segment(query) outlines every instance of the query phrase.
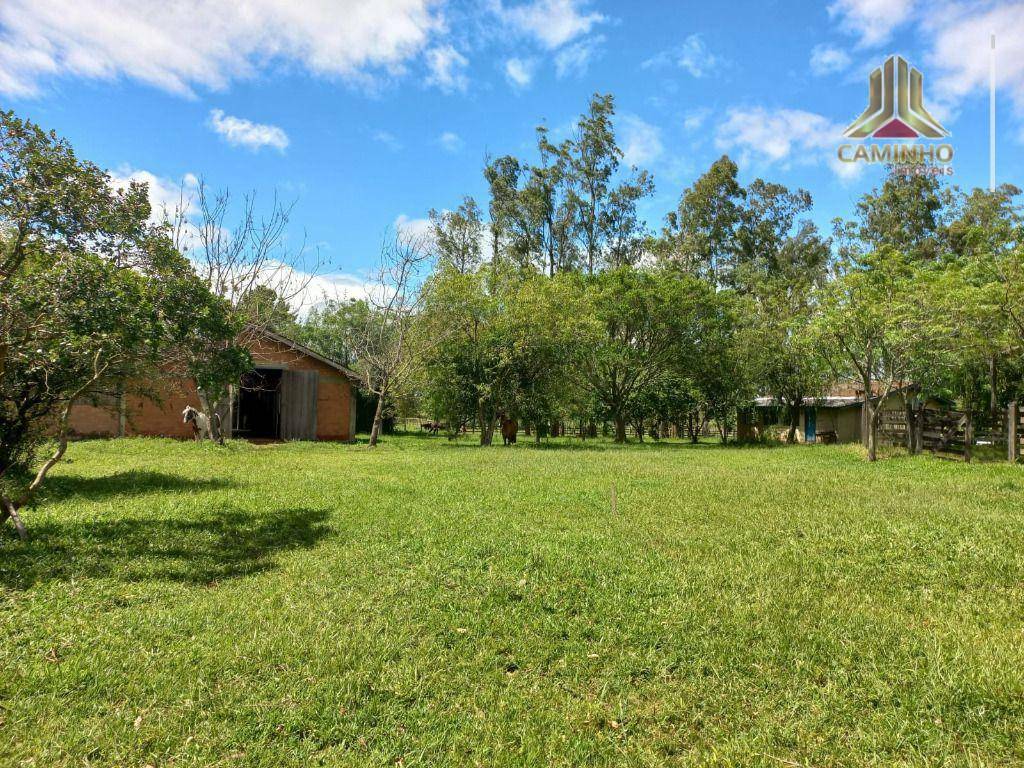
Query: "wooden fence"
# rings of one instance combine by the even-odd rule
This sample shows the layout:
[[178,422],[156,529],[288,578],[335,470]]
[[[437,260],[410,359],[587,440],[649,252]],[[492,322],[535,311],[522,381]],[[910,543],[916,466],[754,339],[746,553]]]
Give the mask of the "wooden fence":
[[1003,448],[1009,461],[1016,462],[1021,456],[1021,441],[1024,436],[1024,411],[1014,402],[1007,410],[998,412],[993,418],[983,421],[978,416],[959,411],[926,408],[922,410],[903,409],[883,411],[880,417],[878,436],[880,440],[907,448],[914,453],[927,450],[937,454],[956,454],[970,462],[975,447],[981,445]]

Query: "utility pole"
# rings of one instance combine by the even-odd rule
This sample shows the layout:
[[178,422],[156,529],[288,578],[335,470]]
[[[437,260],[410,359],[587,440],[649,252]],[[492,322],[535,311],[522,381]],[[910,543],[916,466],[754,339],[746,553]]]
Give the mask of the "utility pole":
[[990,39],[990,65],[989,69],[990,101],[989,109],[990,125],[989,137],[990,141],[990,182],[989,186],[990,192],[994,192],[996,187],[996,129],[995,125],[996,115],[995,97],[996,91],[996,35],[992,33]]
[[[996,37],[993,32],[990,36],[990,56],[989,79],[990,101],[989,108],[990,128],[989,132],[990,146],[990,161],[989,166],[990,175],[989,190],[994,193],[996,188],[996,130],[995,126],[996,114]],[[1018,435],[1019,405],[1016,400],[1011,400],[1007,412],[1007,440],[1008,458],[1011,463],[1015,463],[1019,457],[1019,439]],[[995,396],[995,380],[993,376],[993,401]],[[993,357],[993,373],[995,359]]]

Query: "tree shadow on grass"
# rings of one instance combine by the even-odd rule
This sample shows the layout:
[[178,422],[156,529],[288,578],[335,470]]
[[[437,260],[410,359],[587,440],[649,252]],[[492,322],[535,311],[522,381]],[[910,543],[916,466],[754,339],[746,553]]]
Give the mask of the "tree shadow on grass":
[[198,492],[227,489],[237,487],[234,481],[218,478],[205,478],[195,479],[162,472],[132,470],[96,477],[87,477],[56,475],[48,478],[42,490],[46,497],[62,499],[72,497],[79,497],[89,500],[101,500],[112,497],[167,492]]
[[0,531],[0,588],[25,589],[40,583],[88,578],[112,578],[127,582],[166,581],[196,585],[215,586],[217,582],[267,571],[276,567],[275,556],[292,550],[312,548],[333,532],[326,522],[328,511],[303,508],[274,510],[259,514],[228,508],[198,520],[138,518],[108,521],[28,522],[30,540],[19,543],[8,531]]

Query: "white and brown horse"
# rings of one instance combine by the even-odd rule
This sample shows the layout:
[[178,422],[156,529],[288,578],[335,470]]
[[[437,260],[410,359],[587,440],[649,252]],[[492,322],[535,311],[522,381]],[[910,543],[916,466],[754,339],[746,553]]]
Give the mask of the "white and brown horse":
[[[189,405],[182,411],[183,423],[191,423],[193,432],[193,436],[196,441],[207,439],[214,439],[214,434],[212,430],[214,425],[206,414]],[[214,414],[214,418],[219,434],[220,419],[218,414]]]

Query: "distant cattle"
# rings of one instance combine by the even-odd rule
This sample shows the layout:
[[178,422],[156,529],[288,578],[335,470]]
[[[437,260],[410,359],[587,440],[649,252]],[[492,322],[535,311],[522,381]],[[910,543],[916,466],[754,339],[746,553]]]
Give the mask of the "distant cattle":
[[516,419],[501,416],[501,432],[504,444],[508,446],[516,443],[518,430],[518,423]]
[[421,423],[421,430],[426,431],[432,435],[437,435],[440,430],[447,428],[447,425],[438,421],[430,421]]

